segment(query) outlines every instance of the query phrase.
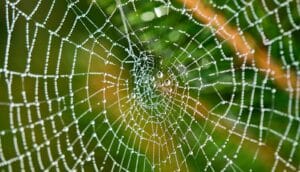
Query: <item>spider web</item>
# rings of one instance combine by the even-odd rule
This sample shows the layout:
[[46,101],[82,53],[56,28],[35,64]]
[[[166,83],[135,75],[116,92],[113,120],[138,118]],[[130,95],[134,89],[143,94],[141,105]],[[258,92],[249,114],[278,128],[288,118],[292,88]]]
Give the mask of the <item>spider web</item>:
[[300,92],[299,45],[300,13],[300,1],[262,0],[205,1],[185,0],[172,1],[134,0],[109,0],[105,1],[57,0],[50,1],[42,0],[27,1],[21,0],[9,1],[1,1],[0,82],[0,169],[12,171],[26,170],[30,171],[51,170],[136,171],[243,171],[253,170],[282,171],[300,171],[300,112],[299,108]]

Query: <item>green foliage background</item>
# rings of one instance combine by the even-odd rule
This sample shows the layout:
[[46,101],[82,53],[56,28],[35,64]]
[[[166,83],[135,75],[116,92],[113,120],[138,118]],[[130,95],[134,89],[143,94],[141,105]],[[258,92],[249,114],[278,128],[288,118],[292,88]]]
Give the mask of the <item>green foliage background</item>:
[[[188,12],[182,12],[184,5],[179,1],[162,2],[149,0],[120,2],[126,18],[133,53],[128,53],[129,46],[123,21],[116,2],[111,0],[97,1],[92,5],[90,1],[75,1],[66,14],[70,0],[56,1],[46,23],[47,13],[55,1],[42,1],[36,12],[32,13],[39,1],[21,1],[14,6],[12,1],[1,1],[0,64],[0,129],[3,133],[0,137],[0,168],[4,170],[11,169],[18,171],[21,167],[29,171],[31,166],[40,169],[63,170],[66,163],[70,168],[91,170],[95,168],[117,171],[127,170],[132,171],[167,171],[178,167],[170,161],[163,165],[163,159],[170,155],[179,160],[181,170],[200,171],[221,171],[228,163],[228,158],[234,162],[225,171],[270,171],[276,160],[276,154],[290,164],[280,161],[276,166],[277,170],[300,170],[300,156],[299,137],[300,133],[299,92],[300,18],[298,1],[292,1],[286,6],[281,6],[279,1],[264,1],[252,1],[248,7],[245,1],[225,1],[213,0],[200,2],[209,6],[229,20],[229,25],[239,28],[246,34],[251,35],[260,48],[266,49],[273,61],[281,65],[283,70],[291,69],[297,77],[298,86],[293,92],[280,88],[271,77],[262,72],[256,71],[257,67],[241,63],[241,59],[228,41],[217,36],[215,29],[200,22]],[[147,85],[137,84],[135,79],[142,80],[151,76],[156,77],[159,71],[165,75],[160,79],[154,78],[155,82],[163,83],[167,77],[173,83],[185,88],[184,94],[208,106],[207,114],[201,117],[191,110],[187,109],[188,102],[183,98],[179,99]],[[160,155],[162,160],[150,153],[140,139],[140,134],[151,141],[158,138],[142,134],[141,129],[152,134],[147,125],[159,126],[166,133],[165,137],[173,143],[175,154]],[[124,79],[125,94],[120,93],[118,102],[125,107],[117,107],[115,98],[109,98],[98,92],[104,79],[96,75],[105,72]],[[146,21],[140,17],[147,12],[154,12],[154,8],[164,6],[169,3],[168,14],[161,17],[154,16],[154,20]],[[135,102],[121,100],[122,96],[146,92],[150,94]],[[34,28],[38,28],[37,34],[30,61],[26,44],[26,34],[32,42],[34,35]],[[16,15],[20,15],[16,22],[10,40],[7,27],[12,21],[14,8]],[[187,73],[182,74],[177,70],[180,65],[186,66]],[[149,57],[138,63],[124,63],[144,57]],[[266,40],[277,40],[269,45],[265,45]],[[273,14],[267,12],[266,7],[277,12]],[[123,109],[127,116],[121,120]],[[6,164],[2,163],[20,157]],[[94,156],[94,161],[86,160]],[[262,38],[262,31],[267,39]],[[111,62],[115,68],[109,66]],[[28,34],[25,27],[29,28]]]

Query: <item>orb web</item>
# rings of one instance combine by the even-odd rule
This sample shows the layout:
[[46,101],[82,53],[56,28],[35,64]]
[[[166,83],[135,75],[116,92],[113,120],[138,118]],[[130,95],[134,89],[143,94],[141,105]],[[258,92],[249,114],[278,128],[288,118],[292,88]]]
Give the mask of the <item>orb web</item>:
[[36,0],[28,2],[23,0],[7,0],[1,2],[0,81],[0,169],[11,171],[69,170],[96,171],[206,171],[296,171],[300,170],[300,116],[299,112],[300,88],[299,51],[300,1],[296,0],[247,1],[241,0],[225,1],[207,0],[203,1],[189,0],[128,0],[67,0],[57,1]]

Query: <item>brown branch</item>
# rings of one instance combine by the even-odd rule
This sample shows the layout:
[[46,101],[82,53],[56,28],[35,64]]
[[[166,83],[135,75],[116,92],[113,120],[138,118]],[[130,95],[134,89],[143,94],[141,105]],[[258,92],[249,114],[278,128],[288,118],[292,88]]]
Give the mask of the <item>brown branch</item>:
[[186,8],[192,10],[193,16],[198,20],[203,23],[211,26],[216,29],[216,34],[223,39],[226,40],[231,47],[243,57],[244,57],[249,64],[253,63],[264,72],[269,72],[274,79],[275,84],[279,87],[284,90],[288,90],[297,89],[297,77],[296,73],[292,71],[288,74],[280,65],[269,57],[266,51],[260,48],[259,47],[251,36],[244,33],[243,35],[240,34],[237,28],[229,25],[225,17],[215,11],[210,7],[206,5],[201,1],[193,0],[177,0],[184,4]]

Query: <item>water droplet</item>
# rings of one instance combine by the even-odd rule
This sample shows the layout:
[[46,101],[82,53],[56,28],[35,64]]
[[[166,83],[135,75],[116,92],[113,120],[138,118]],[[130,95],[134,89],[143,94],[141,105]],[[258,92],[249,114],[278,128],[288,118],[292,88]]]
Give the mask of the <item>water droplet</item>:
[[162,78],[163,76],[163,74],[160,70],[157,74],[157,78]]
[[171,82],[170,80],[166,80],[165,83],[166,86],[170,86]]

